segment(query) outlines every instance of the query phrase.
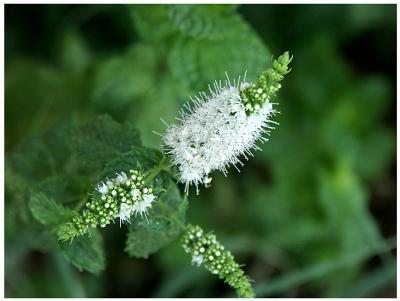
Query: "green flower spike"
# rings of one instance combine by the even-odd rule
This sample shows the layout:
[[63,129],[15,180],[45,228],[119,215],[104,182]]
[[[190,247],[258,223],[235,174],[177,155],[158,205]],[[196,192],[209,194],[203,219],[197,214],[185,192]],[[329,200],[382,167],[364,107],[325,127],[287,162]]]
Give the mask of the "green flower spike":
[[284,52],[278,59],[273,62],[273,66],[261,74],[256,82],[247,87],[240,91],[240,95],[243,102],[245,106],[246,114],[249,115],[253,112],[258,111],[262,107],[265,102],[270,100],[276,93],[281,87],[280,81],[282,81],[285,75],[291,71],[287,68],[293,57],[289,57],[289,52]]
[[255,296],[250,283],[249,279],[240,268],[239,264],[236,263],[232,254],[228,251],[216,240],[216,236],[210,233],[206,234],[203,231],[199,226],[188,225],[186,232],[182,238],[182,242],[185,252],[192,255],[192,263],[199,265],[203,264],[205,268],[213,274],[217,275],[236,290],[237,295],[240,297],[250,298]]
[[141,172],[137,170],[131,170],[129,178],[124,172],[118,173],[114,179],[107,181],[98,185],[92,199],[86,203],[86,207],[81,214],[76,214],[71,221],[61,225],[57,232],[58,236],[60,240],[67,240],[72,239],[77,236],[83,235],[89,232],[90,228],[94,228],[98,226],[104,227],[111,223],[114,219],[119,218],[121,223],[130,219],[133,214],[138,214],[146,217],[156,197],[153,194],[152,188],[146,186]]

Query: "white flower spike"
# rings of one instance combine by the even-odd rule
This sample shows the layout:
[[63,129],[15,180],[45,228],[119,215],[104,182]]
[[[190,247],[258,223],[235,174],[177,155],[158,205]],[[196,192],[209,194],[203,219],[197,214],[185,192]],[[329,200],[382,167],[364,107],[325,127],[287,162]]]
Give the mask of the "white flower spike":
[[258,139],[264,142],[269,140],[261,136],[264,134],[269,135],[269,131],[275,127],[271,126],[277,123],[270,119],[276,112],[274,104],[269,101],[280,87],[279,83],[288,72],[288,64],[292,61],[287,52],[273,62],[273,67],[264,72],[254,84],[239,81],[232,85],[228,78],[224,85],[219,82],[214,83],[214,90],[210,89],[210,96],[202,92],[191,99],[194,107],[186,104],[181,112],[180,124],[169,126],[163,138],[166,153],[172,157],[172,164],[177,165],[180,172],[179,181],[185,184],[185,190],[187,194],[190,185],[195,184],[197,193],[199,184],[204,184],[207,188],[211,181],[210,173],[215,170],[220,170],[227,176],[227,166],[232,165],[239,171],[238,165],[244,166],[239,157],[243,155],[247,161],[249,156],[253,156],[252,150],[261,150],[255,143]]

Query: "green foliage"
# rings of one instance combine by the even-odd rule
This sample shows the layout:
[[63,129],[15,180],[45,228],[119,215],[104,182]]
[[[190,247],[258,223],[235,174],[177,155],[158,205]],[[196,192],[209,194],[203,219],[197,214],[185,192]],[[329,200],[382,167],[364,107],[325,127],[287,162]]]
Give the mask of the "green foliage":
[[227,23],[221,25],[222,30],[215,29],[215,34],[205,39],[181,36],[176,41],[170,53],[169,60],[170,65],[175,66],[172,70],[175,77],[186,86],[196,91],[202,90],[206,89],[209,84],[216,80],[221,80],[226,78],[225,71],[231,79],[241,76],[243,77],[246,70],[249,70],[247,80],[251,81],[256,78],[256,74],[261,72],[269,62],[270,54],[257,35],[251,29],[247,23],[238,15],[233,13],[217,20]]
[[144,40],[155,41],[166,41],[174,35],[173,31],[173,27],[171,23],[168,18],[167,5],[136,5],[134,6],[130,6],[131,12],[136,29],[140,35]]
[[[123,109],[129,107],[129,104],[144,95],[151,87],[156,78],[156,72],[159,62],[159,55],[156,48],[143,43],[126,50],[122,55],[115,55],[103,61],[98,65],[94,78],[93,88],[91,97],[94,104],[99,109],[108,113],[119,114],[123,113]],[[112,106],[109,105],[112,101]]]
[[[191,195],[187,219],[208,229],[218,229],[218,236],[245,267],[246,272],[255,282],[255,291],[259,297],[367,297],[394,294],[395,281],[393,256],[395,234],[395,92],[396,6],[391,5],[141,5],[7,6],[5,10],[5,254],[6,297],[132,297],[143,296],[172,297],[225,297],[232,294],[205,271],[191,267],[177,239],[184,223],[187,201],[181,195],[162,156],[160,137],[152,132],[164,133],[165,128],[159,117],[171,123],[183,103],[215,80],[225,80],[225,70],[232,81],[247,70],[247,80],[255,82],[259,72],[270,65],[271,53],[277,54],[287,49],[295,56],[295,65],[279,94],[279,115],[273,118],[279,123],[260,152],[248,161],[238,174],[234,169],[227,178],[215,174],[211,188],[202,190],[199,196]],[[99,182],[122,170],[126,171],[140,165],[161,194],[147,219],[138,216],[121,228],[116,224],[71,241],[57,242],[58,221],[70,214],[80,212]],[[105,268],[105,251],[107,255],[107,272],[97,277],[88,272],[79,273],[64,258],[81,270],[100,274]],[[121,250],[125,244],[129,256],[149,258],[145,261],[131,258]],[[97,116],[106,113],[112,117]]]
[[[9,181],[8,191],[13,194],[19,192],[22,196],[17,200],[25,206],[24,199],[29,193],[29,185],[36,182],[34,190],[31,194],[28,204],[33,217],[41,224],[46,227],[39,227],[37,231],[44,231],[49,238],[51,233],[57,232],[58,237],[65,242],[60,242],[60,248],[66,258],[80,270],[85,270],[97,274],[105,268],[104,253],[101,236],[97,231],[91,231],[89,236],[74,239],[72,242],[70,238],[76,236],[74,228],[69,221],[77,216],[73,211],[80,208],[87,198],[87,194],[92,192],[96,183],[89,180],[104,179],[122,171],[128,172],[132,168],[142,168],[147,172],[153,171],[155,177],[162,168],[162,154],[156,150],[137,146],[141,144],[137,130],[130,124],[120,124],[105,116],[99,116],[82,125],[78,125],[74,120],[55,128],[40,137],[29,139],[21,144],[11,158],[8,168]],[[165,206],[169,211],[165,217],[161,212],[159,218],[164,224],[166,216],[174,221],[177,217],[168,217],[170,213],[177,214],[183,221],[186,207],[180,196],[176,186],[171,180],[169,174],[165,172],[162,177],[156,177],[153,181],[159,193],[168,192],[161,199],[159,207]],[[171,226],[168,221],[166,233],[170,240],[176,236],[179,232]],[[26,224],[32,223],[28,214]],[[20,209],[18,215],[27,214]],[[131,232],[130,239],[136,239]],[[12,218],[11,212],[6,217]],[[156,213],[162,209],[155,209]],[[35,233],[35,240],[39,237]],[[154,223],[158,223],[156,217]],[[157,249],[164,245],[160,244]]]
[[130,256],[141,258],[146,258],[168,244],[176,238],[184,228],[185,219],[185,215],[188,203],[186,198],[182,198],[176,184],[172,181],[170,177],[166,172],[162,172],[154,181],[158,186],[166,190],[161,196],[152,209],[148,220],[136,219],[128,226],[128,231],[125,250]]
[[232,34],[230,26],[233,24],[235,26],[235,22],[233,21],[234,15],[232,12],[234,5],[193,5],[187,4],[185,5],[169,5],[167,9],[168,11],[168,15],[172,23],[173,27],[185,36],[187,36],[202,39],[214,39],[223,38],[228,35]]
[[161,152],[157,150],[149,148],[143,147],[132,147],[130,151],[121,154],[110,161],[105,165],[102,175],[102,179],[115,175],[115,173],[123,171],[128,173],[130,169],[134,169],[143,168],[144,171],[147,172],[159,164],[163,157]]
[[105,258],[103,242],[102,238],[99,232],[93,229],[89,236],[82,236],[75,239],[72,243],[67,241],[63,242],[60,242],[60,247],[65,258],[81,271],[85,270],[94,274],[98,274],[105,269]]
[[129,123],[122,125],[116,122],[107,116],[100,116],[95,118],[76,130],[75,134],[71,138],[71,146],[73,155],[80,163],[82,168],[86,170],[101,170],[107,162],[111,160],[121,153],[129,151],[131,147],[140,146],[141,143],[138,131]]
[[61,65],[63,69],[73,74],[81,74],[85,72],[89,67],[92,59],[92,55],[90,51],[86,42],[78,32],[72,30],[67,32],[61,37],[59,60]]
[[60,204],[49,198],[42,193],[33,193],[29,201],[29,207],[35,219],[39,221],[42,224],[52,226],[56,226],[65,221],[69,219],[73,216],[73,213],[69,210],[65,208]]

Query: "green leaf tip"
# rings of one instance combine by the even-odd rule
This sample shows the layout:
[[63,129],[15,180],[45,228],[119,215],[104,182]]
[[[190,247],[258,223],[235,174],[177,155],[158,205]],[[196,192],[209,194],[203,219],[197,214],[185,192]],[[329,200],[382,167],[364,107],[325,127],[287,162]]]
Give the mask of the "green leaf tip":
[[72,217],[73,216],[73,212],[67,208],[65,208],[62,204],[58,203],[51,198],[47,197],[44,193],[39,193],[33,192],[29,200],[29,207],[32,214],[37,221],[44,225],[47,225],[52,227],[56,227]]
[[236,290],[238,297],[250,298],[255,297],[249,278],[244,273],[239,264],[235,262],[233,255],[218,242],[215,235],[211,233],[204,233],[202,229],[198,226],[194,226],[189,224],[185,233],[182,239],[182,244],[185,252],[192,256],[192,263],[197,264],[197,266],[204,265],[205,268],[213,274],[216,274],[221,279]]
[[245,107],[246,114],[249,115],[257,111],[262,108],[265,103],[269,103],[271,99],[281,87],[281,84],[279,82],[283,80],[284,76],[290,72],[289,65],[293,58],[287,50],[275,60],[273,61],[271,69],[270,67],[260,75],[256,82],[248,86],[242,90],[240,92],[241,99]]

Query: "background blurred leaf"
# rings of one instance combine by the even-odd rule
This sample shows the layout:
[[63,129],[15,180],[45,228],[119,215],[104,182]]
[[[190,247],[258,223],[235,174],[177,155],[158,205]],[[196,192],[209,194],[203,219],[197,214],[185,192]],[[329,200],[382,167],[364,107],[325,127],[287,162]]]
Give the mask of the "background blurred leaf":
[[90,66],[92,58],[92,54],[86,42],[80,34],[76,31],[71,30],[65,33],[62,38],[59,46],[60,50],[59,59],[63,69],[70,73],[75,74],[80,74],[88,70]]
[[173,25],[174,29],[178,30],[185,36],[208,39],[222,39],[232,33],[230,26],[236,22],[232,20],[234,13],[231,12],[235,9],[235,5],[194,5],[185,4],[181,5],[168,5],[168,15]]
[[146,92],[157,79],[156,74],[157,68],[159,64],[159,55],[156,48],[147,44],[138,44],[119,55],[115,55],[100,62],[95,73],[92,94],[92,99],[98,110],[116,115],[121,116],[131,103],[135,101]]

